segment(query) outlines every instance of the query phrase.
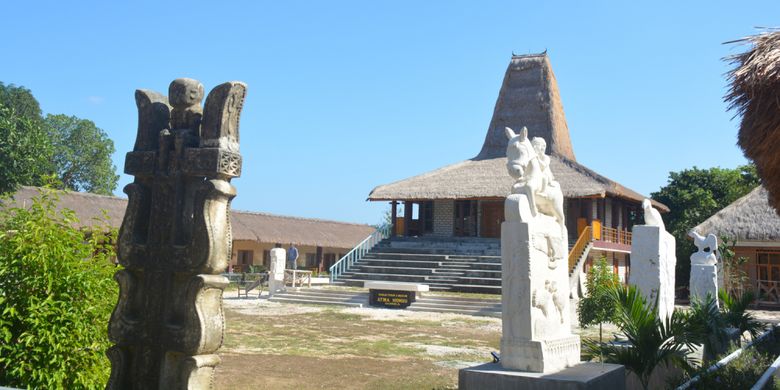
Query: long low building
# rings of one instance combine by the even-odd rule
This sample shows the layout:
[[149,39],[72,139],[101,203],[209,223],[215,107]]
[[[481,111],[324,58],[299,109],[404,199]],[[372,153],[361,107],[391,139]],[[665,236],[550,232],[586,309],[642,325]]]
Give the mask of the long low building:
[[[246,269],[251,265],[264,265],[268,267],[270,250],[278,245],[287,248],[290,244],[295,244],[299,252],[298,267],[313,270],[326,270],[341,257],[375,231],[374,226],[317,219],[283,216],[266,213],[231,210],[231,218],[233,241],[231,264],[234,270]],[[67,191],[69,192],[56,192],[59,198],[58,207],[74,210],[82,226],[92,225],[97,220],[105,218],[110,226],[117,229],[121,226],[127,204],[127,199],[118,197]],[[25,207],[31,204],[33,198],[40,195],[40,189],[35,187],[23,187],[13,195],[14,206]]]

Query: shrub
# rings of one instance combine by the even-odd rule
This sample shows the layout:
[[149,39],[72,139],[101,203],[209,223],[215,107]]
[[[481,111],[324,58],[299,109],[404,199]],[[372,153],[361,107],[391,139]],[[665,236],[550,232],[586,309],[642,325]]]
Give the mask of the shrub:
[[613,273],[612,269],[607,263],[605,257],[601,257],[587,273],[586,282],[586,296],[581,299],[578,304],[578,312],[580,325],[584,327],[595,324],[599,324],[599,342],[603,342],[602,329],[603,322],[611,322],[615,314],[615,304],[610,294],[620,283],[618,277]]
[[104,388],[110,372],[110,364],[104,353],[108,347],[107,324],[118,294],[118,287],[111,277],[114,272],[112,242],[115,233],[106,234],[104,229],[80,229],[74,213],[69,210],[56,211],[56,194],[45,191],[28,209],[6,208],[0,226],[0,385],[35,388]]

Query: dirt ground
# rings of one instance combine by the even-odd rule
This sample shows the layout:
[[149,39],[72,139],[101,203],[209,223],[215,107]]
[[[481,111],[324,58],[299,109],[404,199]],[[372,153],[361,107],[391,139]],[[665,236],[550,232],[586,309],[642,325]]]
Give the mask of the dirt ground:
[[218,369],[216,379],[217,389],[252,388],[257,389],[452,389],[457,387],[457,372],[459,368],[490,362],[490,351],[498,351],[501,328],[500,319],[459,315],[364,308],[343,308],[324,306],[281,304],[255,299],[235,299],[225,298],[227,329],[224,346],[220,351],[223,362]]
[[[491,361],[490,352],[498,351],[501,334],[500,318],[477,317],[454,314],[366,308],[348,308],[274,303],[263,299],[241,299],[226,297],[224,301],[227,325],[224,345],[220,352],[223,362],[218,368],[216,380],[217,389],[457,389],[457,369]],[[759,320],[772,323],[780,323],[780,311],[752,311]],[[598,339],[598,326],[581,329],[575,326],[572,332],[588,338]],[[618,331],[613,325],[604,324],[604,340],[611,340]]]

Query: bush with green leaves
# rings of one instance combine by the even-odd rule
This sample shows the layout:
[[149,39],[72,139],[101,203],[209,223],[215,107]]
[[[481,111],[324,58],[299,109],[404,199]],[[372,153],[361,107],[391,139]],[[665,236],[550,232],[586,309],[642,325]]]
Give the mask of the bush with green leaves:
[[608,265],[605,257],[601,257],[589,270],[586,277],[586,295],[578,302],[578,313],[580,325],[584,327],[597,324],[599,325],[599,342],[603,342],[603,333],[602,324],[606,322],[611,322],[615,314],[615,305],[610,292],[621,283],[618,278],[612,271],[612,267]]
[[33,388],[104,388],[110,372],[110,365],[105,353],[108,347],[107,324],[118,295],[118,287],[111,277],[116,269],[112,261],[114,232],[106,233],[106,228],[97,226],[93,229],[78,228],[79,224],[73,211],[56,209],[56,193],[46,191],[26,209],[5,208],[0,223],[0,385]]

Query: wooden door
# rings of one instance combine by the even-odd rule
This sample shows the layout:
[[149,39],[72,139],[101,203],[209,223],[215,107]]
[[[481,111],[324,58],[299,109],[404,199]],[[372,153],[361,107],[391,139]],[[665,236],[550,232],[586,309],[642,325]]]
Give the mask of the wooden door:
[[468,200],[459,200],[455,202],[454,225],[454,235],[462,237],[472,236],[476,236],[476,202]]
[[482,202],[481,207],[480,236],[487,238],[500,238],[501,230],[501,224],[504,219],[503,206],[503,202]]

